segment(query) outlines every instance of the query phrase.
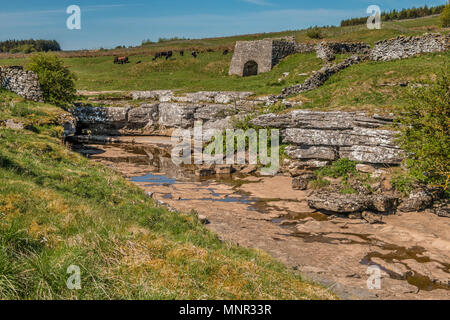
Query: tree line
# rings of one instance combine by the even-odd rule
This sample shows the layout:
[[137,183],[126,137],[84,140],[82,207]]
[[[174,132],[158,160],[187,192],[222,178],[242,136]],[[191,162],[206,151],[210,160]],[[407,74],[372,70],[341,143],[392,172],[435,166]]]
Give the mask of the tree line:
[[0,42],[0,52],[5,53],[25,53],[40,52],[57,51],[61,51],[61,48],[59,44],[56,40],[37,40],[31,39],[29,40],[8,40]]
[[[381,17],[382,21],[388,21],[410,19],[417,18],[440,14],[444,11],[445,5],[437,6],[433,7],[429,7],[426,5],[423,7],[415,8],[415,7],[408,9],[403,9],[399,11],[394,9],[394,10],[386,12],[382,12]],[[366,24],[368,17],[362,17],[360,18],[354,18],[343,20],[341,22],[341,27],[348,26],[352,26]]]

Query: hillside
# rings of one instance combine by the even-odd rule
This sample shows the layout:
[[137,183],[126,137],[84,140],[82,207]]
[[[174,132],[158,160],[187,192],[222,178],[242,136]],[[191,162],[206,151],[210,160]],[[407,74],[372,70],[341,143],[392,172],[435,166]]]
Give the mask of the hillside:
[[[28,129],[16,130],[0,127],[0,299],[321,299],[334,298],[325,289],[308,283],[262,252],[244,249],[219,241],[217,237],[205,229],[194,214],[172,213],[159,207],[138,188],[110,169],[94,163],[70,151],[59,142],[62,128],[57,125],[58,119],[65,111],[51,105],[27,102],[10,93],[0,91],[0,119],[11,119],[17,123],[21,123]],[[71,264],[81,267],[83,291],[72,291],[66,288],[67,269]]]
[[[400,35],[419,35],[428,32],[449,33],[448,29],[438,28],[439,18],[434,16],[418,19],[384,22],[382,30],[369,30],[364,26],[322,28],[322,33],[325,37],[321,40],[314,40],[307,38],[305,30],[278,33],[198,40],[180,40],[128,49],[92,52],[64,52],[59,55],[72,57],[64,60],[78,76],[77,86],[79,90],[95,91],[116,90],[122,91],[139,90],[173,89],[181,91],[222,90],[251,91],[257,94],[278,94],[286,86],[302,83],[312,72],[321,68],[324,63],[312,53],[292,55],[286,58],[270,72],[253,77],[243,78],[227,75],[232,54],[222,56],[222,48],[233,48],[236,40],[252,40],[278,36],[295,35],[299,42],[338,41],[362,41],[371,44],[379,40],[391,38]],[[449,53],[424,55],[402,61],[382,62],[367,62],[353,67],[332,77],[323,87],[297,97],[305,102],[307,107],[351,109],[357,107],[371,110],[395,107],[401,103],[401,96],[405,88],[398,85],[410,81],[420,81],[431,77],[442,69],[449,60]],[[203,52],[195,60],[187,51],[183,58],[177,52],[171,60],[160,59],[153,62],[153,53],[169,49],[173,50],[186,49],[195,49]],[[126,65],[113,65],[113,54],[130,55],[131,63]],[[0,65],[26,64],[26,57],[10,59],[0,59]],[[347,55],[340,55],[336,62],[342,61]],[[76,57],[86,55],[92,57]]]

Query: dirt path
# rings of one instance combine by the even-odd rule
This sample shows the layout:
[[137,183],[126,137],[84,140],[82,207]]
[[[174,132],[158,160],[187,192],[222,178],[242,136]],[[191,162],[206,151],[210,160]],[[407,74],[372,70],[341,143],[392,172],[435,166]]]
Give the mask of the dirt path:
[[[266,177],[249,177],[232,180],[217,180],[199,181],[189,174],[172,164],[168,154],[149,147],[91,146],[99,152],[90,152],[92,158],[117,169],[145,190],[154,194],[154,198],[165,203],[178,210],[187,212],[193,209],[209,220],[207,227],[218,234],[221,239],[244,246],[264,250],[287,265],[299,270],[305,275],[330,287],[345,299],[450,299],[450,220],[438,217],[430,213],[412,213],[401,216],[389,216],[384,219],[384,224],[372,225],[362,220],[327,216],[310,209],[306,203],[307,193],[291,189],[291,178],[286,176]],[[369,266],[379,266],[381,273],[381,290],[368,290]]]

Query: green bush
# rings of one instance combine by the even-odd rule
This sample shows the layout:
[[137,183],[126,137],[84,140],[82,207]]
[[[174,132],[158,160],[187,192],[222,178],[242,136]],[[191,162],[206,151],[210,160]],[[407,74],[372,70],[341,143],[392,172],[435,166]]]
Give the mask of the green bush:
[[448,4],[447,4],[442,13],[440,18],[441,22],[441,26],[444,27],[450,27],[450,3]]
[[308,29],[306,34],[309,38],[314,39],[322,39],[323,37],[320,28],[316,27],[310,28]]
[[27,68],[38,75],[42,90],[43,90],[44,98],[47,102],[57,105],[62,106],[69,104],[74,101],[76,95],[75,83],[76,77],[68,68],[64,66],[63,61],[54,54],[40,53],[32,56]]
[[447,190],[446,182],[450,174],[450,133],[449,129],[450,119],[450,81],[447,68],[438,77],[436,81],[415,89],[411,89],[408,96],[408,102],[403,109],[399,118],[400,124],[401,122],[399,140],[401,146],[406,153],[406,165],[410,172],[410,174],[420,182],[436,186],[441,186]]

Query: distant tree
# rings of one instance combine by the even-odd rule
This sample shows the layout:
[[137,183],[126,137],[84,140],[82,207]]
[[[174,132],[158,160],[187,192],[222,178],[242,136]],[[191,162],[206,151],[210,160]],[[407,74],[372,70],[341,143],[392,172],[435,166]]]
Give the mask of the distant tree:
[[321,30],[319,27],[315,26],[315,27],[307,29],[306,35],[310,38],[313,39],[322,39],[323,37]]
[[[428,16],[442,13],[445,7],[444,5],[434,7],[430,7],[426,6],[418,8],[402,9],[401,11],[393,10],[389,12],[382,12],[381,17],[383,21],[389,21],[407,19],[413,18],[424,17]],[[342,27],[347,26],[361,25],[366,24],[368,17],[364,17],[360,18],[353,18],[340,21]]]
[[154,43],[151,39],[147,39],[142,41],[142,46],[151,44],[155,44]]
[[[60,45],[57,41],[53,40],[35,40],[32,39],[28,40],[8,40],[0,42],[0,52],[11,52],[9,53],[20,52],[26,53],[37,52],[61,51]],[[24,52],[24,50],[28,51],[30,52]]]

